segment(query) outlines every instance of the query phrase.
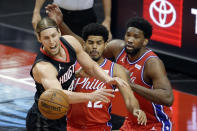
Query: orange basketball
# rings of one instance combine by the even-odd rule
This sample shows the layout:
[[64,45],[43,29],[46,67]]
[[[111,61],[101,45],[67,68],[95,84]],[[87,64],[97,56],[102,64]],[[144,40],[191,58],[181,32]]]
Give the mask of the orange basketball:
[[48,89],[42,93],[39,99],[38,103],[38,107],[42,115],[49,119],[53,119],[52,120],[61,118],[62,117],[66,114],[69,108],[68,98],[66,94],[62,91],[60,89],[56,89],[52,88],[54,89],[50,88],[52,89]]

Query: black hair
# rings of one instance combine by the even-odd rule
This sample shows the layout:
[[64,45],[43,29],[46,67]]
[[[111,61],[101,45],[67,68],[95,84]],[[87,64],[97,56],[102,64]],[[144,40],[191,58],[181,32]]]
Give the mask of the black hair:
[[141,17],[135,17],[130,19],[129,19],[127,23],[127,29],[130,27],[134,27],[139,29],[143,31],[144,35],[144,37],[149,39],[152,35],[152,30],[153,30],[152,26],[148,21]]
[[103,25],[96,23],[91,23],[87,25],[83,28],[82,33],[82,37],[84,40],[85,42],[87,40],[88,36],[92,35],[97,36],[102,36],[104,40],[105,43],[108,39],[108,30]]

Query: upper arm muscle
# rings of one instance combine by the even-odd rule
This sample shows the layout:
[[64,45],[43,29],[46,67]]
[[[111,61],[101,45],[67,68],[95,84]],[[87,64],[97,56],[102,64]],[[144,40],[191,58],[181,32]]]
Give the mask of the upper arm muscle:
[[89,67],[92,67],[93,63],[94,64],[96,63],[94,62],[93,61],[89,56],[83,49],[81,45],[80,45],[78,40],[71,36],[64,36],[64,37],[71,45],[75,50],[77,56],[77,60],[82,67],[86,70],[88,70]]
[[117,57],[121,51],[124,47],[124,41],[120,40],[113,40],[109,42],[104,50],[103,55],[105,58],[117,58]]
[[170,88],[170,83],[167,77],[165,68],[163,63],[160,59],[156,58],[152,58],[150,59],[146,62],[145,71],[145,79],[151,80],[152,84],[153,84],[153,88],[159,88],[166,89]]
[[40,62],[36,64],[33,69],[33,74],[35,81],[41,84],[42,84],[45,89],[52,88],[61,88],[61,86],[57,78],[56,79],[57,75],[57,71],[50,63],[46,62]]

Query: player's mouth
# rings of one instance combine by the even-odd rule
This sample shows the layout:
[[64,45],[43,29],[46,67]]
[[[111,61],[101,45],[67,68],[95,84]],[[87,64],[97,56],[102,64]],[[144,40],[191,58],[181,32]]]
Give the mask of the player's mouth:
[[55,46],[51,46],[50,49],[52,51],[56,51],[57,47],[56,44]]
[[99,53],[96,51],[91,51],[90,54],[92,56],[97,56]]
[[129,50],[135,49],[134,48],[131,44],[127,43],[125,47]]

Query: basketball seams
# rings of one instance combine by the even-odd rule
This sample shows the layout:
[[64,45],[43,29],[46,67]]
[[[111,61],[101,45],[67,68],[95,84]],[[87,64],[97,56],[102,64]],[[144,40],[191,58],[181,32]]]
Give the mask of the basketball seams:
[[[59,94],[60,95],[65,99],[68,101],[68,98],[64,92],[60,90],[58,90]],[[52,92],[51,90],[50,92]],[[63,93],[63,94],[62,95],[62,93]],[[68,105],[69,105],[69,104],[68,103]]]
[[51,88],[49,89],[44,91],[41,95],[38,101],[38,107],[40,111],[41,114],[45,117],[49,119],[58,119],[64,116],[65,116],[69,109],[68,97],[67,96],[64,92],[59,89]]
[[[69,97],[64,96],[66,95],[61,93],[65,93],[63,92],[58,89],[57,88],[58,95],[59,95],[65,99],[67,102],[68,98]],[[55,102],[44,99],[41,99],[52,103],[54,103],[58,105],[59,105],[61,104],[55,103]],[[69,104],[66,106],[61,105],[61,106],[65,107],[65,108],[69,107]],[[55,92],[53,90],[49,90],[48,92]]]
[[49,100],[43,99],[39,99],[45,101],[46,101],[50,103],[56,104],[66,108],[70,106],[68,105],[69,106],[64,106],[62,105]]
[[[52,115],[57,114],[65,114],[66,116],[67,111],[61,112],[56,111],[58,112],[54,113],[50,112],[51,113],[47,115],[51,115],[50,114]],[[42,112],[49,113],[49,112],[43,109],[42,108]]]

